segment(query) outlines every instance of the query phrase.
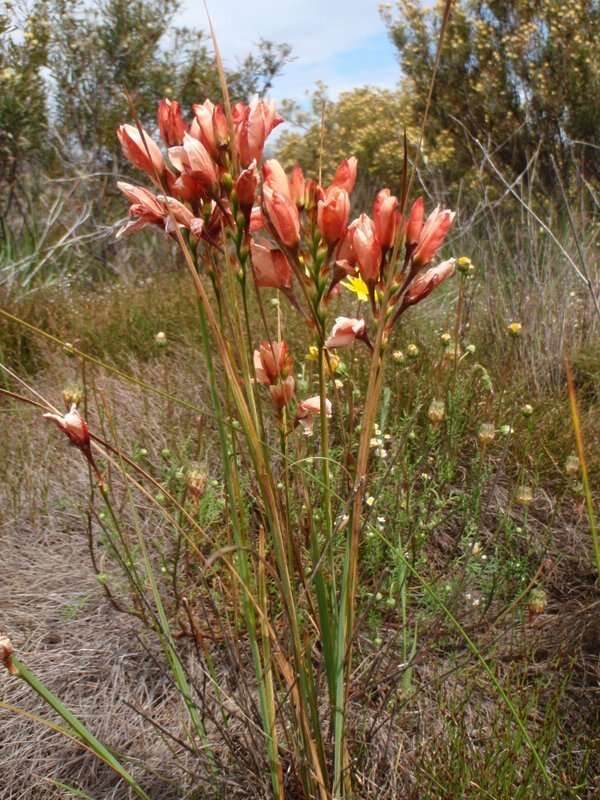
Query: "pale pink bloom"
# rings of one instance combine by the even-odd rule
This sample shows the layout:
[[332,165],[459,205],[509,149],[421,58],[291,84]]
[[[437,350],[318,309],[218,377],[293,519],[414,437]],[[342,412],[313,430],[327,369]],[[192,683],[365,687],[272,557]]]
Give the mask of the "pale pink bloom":
[[306,181],[302,169],[299,165],[295,165],[292,171],[289,180],[291,198],[296,205],[301,208],[305,206],[305,195]]
[[404,297],[401,308],[405,308],[418,303],[424,299],[438,286],[446,279],[454,274],[455,268],[455,259],[451,258],[418,274],[411,283]]
[[398,201],[397,197],[393,196],[388,188],[384,188],[378,193],[374,202],[373,213],[373,218],[377,235],[382,248],[386,250],[392,246],[394,242],[398,226]]
[[269,220],[278,237],[283,244],[290,248],[294,248],[298,245],[300,237],[300,221],[297,207],[288,197],[274,190],[267,184],[263,186],[263,205]]
[[349,346],[353,344],[356,338],[364,338],[366,333],[366,324],[364,320],[344,317],[338,317],[332,329],[330,337],[325,341],[325,346],[329,349]]
[[184,135],[188,128],[182,116],[181,109],[179,103],[165,98],[160,101],[157,114],[158,123],[161,136],[167,147],[181,145]]
[[413,254],[413,264],[417,267],[423,267],[430,263],[443,243],[447,233],[452,225],[455,217],[455,213],[437,206],[431,213],[424,224],[417,246]]
[[263,174],[265,182],[268,186],[288,199],[293,200],[288,178],[280,163],[274,159],[268,159],[263,165]]
[[155,180],[155,172],[161,177],[165,169],[163,156],[159,148],[146,131],[142,129],[142,135],[136,126],[127,124],[119,127],[117,133],[124,155],[134,166],[144,171]]
[[284,290],[291,289],[292,283],[292,271],[286,256],[281,250],[273,248],[266,243],[261,243],[251,240],[250,247],[252,266],[256,283],[259,287],[274,288]]
[[334,177],[332,181],[332,185],[335,185],[351,194],[355,186],[357,174],[357,158],[353,156],[348,159],[343,160],[339,165],[336,170]]
[[361,214],[353,228],[352,245],[359,267],[361,276],[367,284],[372,285],[378,281],[379,277],[381,257],[381,245],[377,236],[374,222],[367,214]]
[[423,227],[424,221],[424,202],[422,197],[418,197],[413,204],[410,211],[406,231],[406,246],[415,246],[419,241]]
[[218,187],[218,173],[214,162],[205,146],[198,140],[186,133],[184,137],[183,146],[169,148],[169,157],[172,164],[178,171],[199,181],[209,192],[214,193]]
[[240,172],[235,184],[235,189],[238,203],[240,208],[246,213],[250,213],[254,203],[259,180],[259,174],[256,166],[256,162],[253,161],[247,168]]
[[234,123],[236,127],[236,140],[238,153],[242,167],[246,166],[254,160],[258,162],[261,158],[265,142],[272,130],[284,120],[276,113],[274,102],[259,100],[256,96],[248,107],[238,103],[234,108]]
[[348,192],[340,187],[333,185],[326,190],[324,199],[318,202],[317,223],[320,233],[329,245],[333,245],[343,237],[348,221],[350,210],[350,202]]
[[74,403],[68,412],[63,417],[57,414],[49,413],[43,414],[44,418],[48,419],[55,423],[68,437],[72,444],[89,453],[90,445],[90,436],[87,424],[77,409]]
[[[300,423],[304,429],[305,433],[311,433],[313,424],[314,417],[321,413],[321,400],[320,396],[314,396],[298,403],[295,421],[296,424]],[[327,417],[331,417],[332,413],[332,406],[329,399],[325,399],[325,412]]]
[[158,198],[147,189],[124,182],[118,182],[117,186],[123,193],[130,203],[129,216],[133,218],[124,225],[117,233],[117,237],[135,232],[147,225],[158,225],[164,228],[165,208]]

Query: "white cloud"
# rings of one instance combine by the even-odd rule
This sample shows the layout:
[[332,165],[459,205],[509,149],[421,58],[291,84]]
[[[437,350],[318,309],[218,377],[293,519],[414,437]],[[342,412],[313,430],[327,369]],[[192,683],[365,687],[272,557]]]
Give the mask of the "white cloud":
[[[300,100],[304,91],[313,87],[316,80],[324,80],[334,94],[353,85],[365,82],[382,85],[393,85],[398,78],[398,68],[395,64],[392,44],[386,38],[385,27],[380,19],[376,0],[209,0],[209,8],[224,60],[232,63],[246,54],[261,37],[278,42],[286,42],[292,46],[295,60],[286,67],[285,74],[279,78],[273,92],[275,97],[293,97]],[[206,28],[206,18],[201,0],[186,0],[179,16],[179,22],[192,26]],[[370,67],[361,70],[360,57],[366,47]],[[382,54],[380,61],[373,59],[373,47]]]

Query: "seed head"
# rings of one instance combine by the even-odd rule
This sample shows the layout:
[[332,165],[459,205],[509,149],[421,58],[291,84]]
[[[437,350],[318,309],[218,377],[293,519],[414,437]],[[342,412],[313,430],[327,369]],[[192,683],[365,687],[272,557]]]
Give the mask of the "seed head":
[[489,423],[481,423],[478,433],[478,438],[481,444],[485,446],[489,445],[494,441],[496,432],[494,424]]
[[534,410],[531,404],[524,404],[521,409],[521,412],[524,417],[529,417],[533,415]]
[[580,462],[578,456],[574,454],[570,454],[567,458],[565,462],[564,468],[567,475],[572,477],[576,476],[579,472],[580,468]]
[[446,414],[445,403],[442,401],[437,399],[433,399],[428,410],[428,418],[432,425],[436,427],[441,424],[444,419]]
[[515,495],[515,502],[520,505],[526,508],[532,504],[534,497],[533,492],[531,487],[527,485],[522,485],[517,488]]

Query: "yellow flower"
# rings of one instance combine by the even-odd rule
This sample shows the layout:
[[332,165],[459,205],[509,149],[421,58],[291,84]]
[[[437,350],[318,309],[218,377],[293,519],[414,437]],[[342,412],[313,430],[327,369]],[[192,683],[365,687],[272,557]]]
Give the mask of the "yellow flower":
[[318,346],[314,345],[309,346],[308,351],[305,357],[305,361],[316,361],[318,358]]
[[519,337],[522,332],[522,324],[519,322],[512,322],[507,326],[507,330],[510,336]]
[[349,276],[342,284],[347,290],[357,295],[358,300],[362,302],[368,301],[369,297],[367,285],[360,276],[355,276],[357,277]]

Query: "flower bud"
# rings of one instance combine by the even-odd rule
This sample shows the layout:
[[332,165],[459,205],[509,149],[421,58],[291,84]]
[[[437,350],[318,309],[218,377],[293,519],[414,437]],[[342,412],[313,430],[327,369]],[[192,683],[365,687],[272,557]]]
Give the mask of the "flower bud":
[[407,355],[410,359],[415,360],[419,357],[420,353],[419,348],[414,344],[409,344],[407,348]]
[[527,418],[532,416],[534,411],[533,407],[529,404],[524,404],[521,409],[521,412],[523,416]]
[[471,270],[472,264],[471,259],[465,256],[462,256],[456,259],[456,267],[459,272],[463,274],[468,274]]
[[155,342],[157,346],[162,348],[167,346],[168,343],[166,334],[162,330],[155,335]]

